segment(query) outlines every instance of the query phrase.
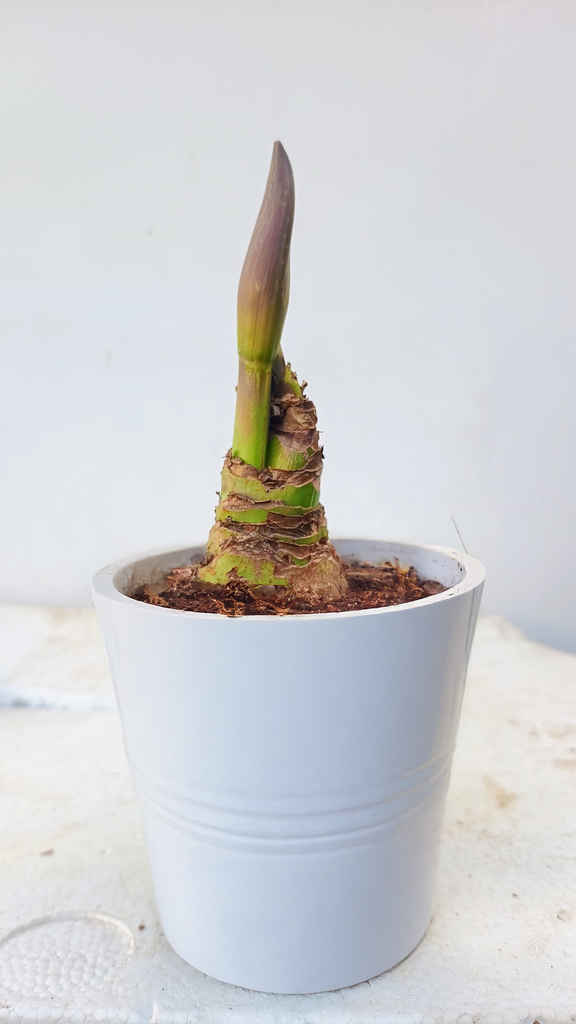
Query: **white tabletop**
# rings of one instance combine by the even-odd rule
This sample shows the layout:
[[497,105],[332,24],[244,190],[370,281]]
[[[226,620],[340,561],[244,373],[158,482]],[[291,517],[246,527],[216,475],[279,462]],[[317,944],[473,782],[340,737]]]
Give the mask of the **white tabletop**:
[[410,1024],[516,1024],[567,1024],[576,1017],[576,656],[531,643],[502,619],[481,618],[475,641],[447,809],[434,916],[427,934],[417,950],[398,967],[370,982],[337,992],[305,996],[270,996],[219,983],[186,965],[168,946],[157,924],[137,807],[123,751],[112,688],[92,610],[58,609],[2,606],[0,618],[0,1021],[82,1020],[264,1024],[372,1022]]

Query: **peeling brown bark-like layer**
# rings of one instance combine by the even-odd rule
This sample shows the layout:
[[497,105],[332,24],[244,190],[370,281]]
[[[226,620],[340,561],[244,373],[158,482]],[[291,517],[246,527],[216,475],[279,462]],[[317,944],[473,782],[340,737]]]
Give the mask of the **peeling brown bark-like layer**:
[[274,367],[266,461],[265,468],[259,469],[228,453],[224,462],[219,505],[216,510],[216,521],[210,533],[206,556],[196,572],[198,582],[225,587],[242,578],[250,585],[268,585],[286,589],[300,599],[314,602],[339,599],[347,593],[348,584],[341,561],[329,540],[324,510],[319,500],[323,455],[319,440],[316,409],[313,402],[307,398],[295,375],[280,354]]

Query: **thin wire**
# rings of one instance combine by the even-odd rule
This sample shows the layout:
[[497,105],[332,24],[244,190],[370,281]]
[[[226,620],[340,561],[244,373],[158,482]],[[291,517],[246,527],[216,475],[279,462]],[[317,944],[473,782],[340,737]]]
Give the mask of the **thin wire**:
[[468,550],[464,542],[462,535],[454,518],[451,514],[450,517],[457,533],[463,548],[466,554],[469,554]]

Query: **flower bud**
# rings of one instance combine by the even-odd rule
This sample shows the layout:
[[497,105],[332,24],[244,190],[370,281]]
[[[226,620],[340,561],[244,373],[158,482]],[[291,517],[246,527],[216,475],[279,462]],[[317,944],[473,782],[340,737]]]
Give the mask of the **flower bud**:
[[241,273],[238,296],[238,352],[242,360],[271,366],[278,351],[288,304],[290,275],[289,262],[295,203],[294,179],[290,161],[281,143],[277,141],[274,145],[271,165],[264,198]]

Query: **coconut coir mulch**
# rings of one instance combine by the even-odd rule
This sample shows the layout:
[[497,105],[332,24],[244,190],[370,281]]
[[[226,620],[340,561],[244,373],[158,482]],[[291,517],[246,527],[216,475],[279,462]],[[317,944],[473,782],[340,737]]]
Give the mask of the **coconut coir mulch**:
[[366,564],[344,566],[349,589],[343,598],[318,604],[290,595],[285,587],[263,586],[252,587],[238,576],[225,586],[199,582],[196,577],[194,566],[172,569],[167,575],[162,588],[158,594],[149,587],[141,587],[132,597],[144,602],[180,610],[218,614],[234,617],[246,615],[284,615],[310,613],[337,612],[385,607],[411,602],[443,592],[446,588],[436,581],[420,579],[413,567],[406,571],[396,564],[387,563],[377,567]]

